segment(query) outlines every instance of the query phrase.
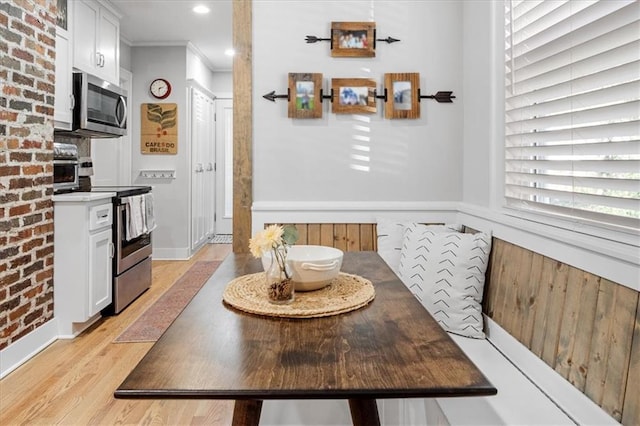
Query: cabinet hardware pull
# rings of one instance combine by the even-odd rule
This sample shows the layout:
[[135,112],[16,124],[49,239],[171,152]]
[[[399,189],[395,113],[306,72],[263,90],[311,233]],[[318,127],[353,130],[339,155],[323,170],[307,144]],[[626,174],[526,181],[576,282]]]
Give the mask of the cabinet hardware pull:
[[105,63],[105,58],[104,54],[98,52],[97,54],[98,60],[97,66],[100,67],[104,67]]

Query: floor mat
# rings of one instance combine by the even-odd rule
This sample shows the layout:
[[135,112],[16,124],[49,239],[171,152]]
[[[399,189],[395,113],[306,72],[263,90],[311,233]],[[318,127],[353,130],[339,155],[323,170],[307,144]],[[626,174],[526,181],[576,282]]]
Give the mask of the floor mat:
[[183,275],[152,305],[124,331],[116,338],[113,342],[141,342],[156,341],[171,324],[205,283],[221,263],[220,261],[198,261]]
[[232,239],[232,235],[224,234],[217,234],[219,235],[215,235],[211,241],[211,243],[216,244],[231,244],[233,240]]

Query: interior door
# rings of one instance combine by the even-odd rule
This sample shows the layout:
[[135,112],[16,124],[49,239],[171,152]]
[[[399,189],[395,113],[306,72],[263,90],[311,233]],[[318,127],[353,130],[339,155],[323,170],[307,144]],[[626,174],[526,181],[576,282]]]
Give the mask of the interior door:
[[203,95],[196,89],[192,87],[191,92],[191,197],[191,249],[193,254],[206,241],[205,214],[204,207],[206,204],[204,198],[206,195],[204,187],[204,166],[203,162],[204,152],[204,131],[205,117],[204,104],[205,100]]
[[215,101],[216,125],[216,166],[215,170],[216,176],[216,199],[215,216],[216,220],[215,227],[216,234],[221,234],[232,235],[233,187],[233,100],[229,98],[222,98],[218,97]]
[[191,90],[191,170],[191,250],[194,254],[203,244],[213,237],[215,229],[214,216],[215,188],[215,150],[214,102],[212,98],[193,86]]

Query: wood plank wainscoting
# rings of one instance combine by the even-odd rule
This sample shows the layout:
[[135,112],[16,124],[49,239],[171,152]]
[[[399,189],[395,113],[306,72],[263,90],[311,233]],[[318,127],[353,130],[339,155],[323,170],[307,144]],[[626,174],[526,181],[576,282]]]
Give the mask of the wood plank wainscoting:
[[[493,237],[490,262],[486,277],[483,309],[485,313],[558,373],[617,420],[626,425],[640,425],[640,293],[634,290],[497,238]],[[298,244],[324,245],[338,248],[344,251],[377,250],[376,223],[295,223],[299,233]]]
[[377,251],[377,241],[376,224],[342,223],[316,223],[314,224],[291,224],[295,225],[299,233],[297,244],[331,246],[346,251]]
[[492,241],[492,251],[484,297],[484,312],[543,361],[617,420],[629,425],[640,424],[640,319],[639,292],[494,237]]

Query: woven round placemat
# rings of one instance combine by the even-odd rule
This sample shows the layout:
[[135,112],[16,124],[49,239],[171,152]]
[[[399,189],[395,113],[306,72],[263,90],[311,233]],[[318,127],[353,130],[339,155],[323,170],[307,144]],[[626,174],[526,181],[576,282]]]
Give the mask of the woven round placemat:
[[264,272],[241,276],[229,282],[223,294],[223,301],[240,310],[251,313],[269,316],[296,318],[311,318],[335,315],[347,312],[363,307],[375,298],[375,289],[369,280],[356,275],[341,273],[328,286],[318,290],[306,292],[296,292],[294,301],[290,304],[280,305],[270,303],[267,298],[266,293]]

